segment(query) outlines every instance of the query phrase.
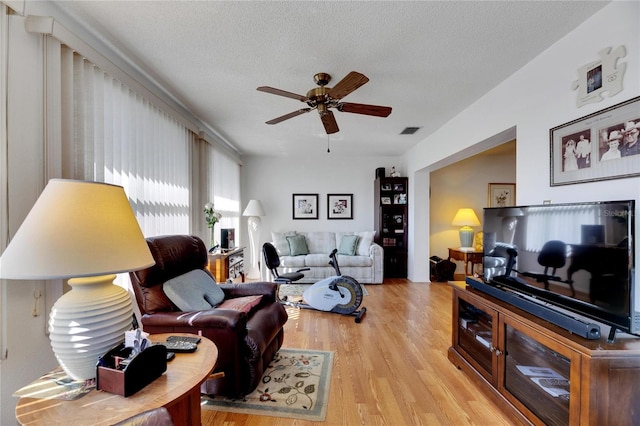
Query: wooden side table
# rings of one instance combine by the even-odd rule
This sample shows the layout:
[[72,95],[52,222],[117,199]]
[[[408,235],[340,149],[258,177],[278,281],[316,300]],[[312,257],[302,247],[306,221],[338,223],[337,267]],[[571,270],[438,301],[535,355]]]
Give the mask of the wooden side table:
[[[473,275],[474,264],[478,264],[482,265],[483,261],[483,251],[470,251],[462,250],[458,248],[449,248],[449,260],[454,260],[463,261],[465,264],[465,275]],[[469,273],[469,264],[471,264],[471,269]]]
[[[201,425],[200,384],[209,377],[218,357],[218,349],[212,341],[203,337],[194,353],[178,353],[173,361],[168,362],[166,373],[133,395],[126,397],[94,389],[84,396],[75,400],[43,399],[24,397],[19,399],[16,409],[16,419],[21,424],[72,425],[76,424],[109,425],[119,422],[139,413],[164,406],[169,412],[175,425],[193,426]],[[182,333],[153,334],[149,337],[153,343],[164,342],[169,335],[176,335]]]
[[208,268],[214,276],[218,283],[224,283],[229,279],[233,280],[240,277],[242,282],[245,282],[244,259],[244,247],[234,249],[225,251],[217,251],[208,255],[209,261]]

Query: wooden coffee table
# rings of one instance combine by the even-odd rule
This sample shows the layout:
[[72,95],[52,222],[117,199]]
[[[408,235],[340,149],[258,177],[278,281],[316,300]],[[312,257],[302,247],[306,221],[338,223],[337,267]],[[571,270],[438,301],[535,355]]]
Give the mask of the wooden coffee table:
[[[180,353],[167,364],[167,371],[160,377],[133,395],[126,398],[115,394],[94,390],[79,399],[70,401],[55,399],[20,398],[16,408],[16,418],[20,424],[65,425],[77,424],[98,425],[111,425],[139,413],[164,406],[170,413],[175,425],[201,425],[200,386],[210,374],[218,357],[218,350],[214,343],[203,337],[194,353]],[[150,335],[152,342],[164,342],[167,336],[181,334],[179,333]]]

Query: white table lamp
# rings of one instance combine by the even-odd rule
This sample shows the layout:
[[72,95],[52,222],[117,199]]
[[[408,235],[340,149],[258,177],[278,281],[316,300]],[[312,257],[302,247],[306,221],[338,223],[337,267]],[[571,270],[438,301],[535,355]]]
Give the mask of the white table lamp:
[[261,216],[266,216],[263,206],[259,200],[250,200],[242,215],[248,217],[248,227],[251,256],[251,264],[249,272],[248,272],[246,277],[255,279],[259,278],[260,274],[258,266],[258,252],[260,240],[261,226]]
[[[124,191],[123,187],[101,183],[54,179],[49,182],[0,258],[0,278],[19,280],[63,279],[70,278],[68,282],[72,289],[57,300],[50,313],[49,328],[53,352],[64,371],[75,380],[95,379],[97,358],[124,340],[124,331],[131,329],[133,312],[131,297],[126,290],[113,284],[116,274],[147,268],[155,263]],[[38,256],[33,256],[34,250],[38,250]]]
[[472,249],[474,236],[474,231],[470,226],[480,226],[480,223],[473,209],[469,208],[460,208],[457,212],[452,222],[452,226],[461,226],[459,233],[461,248],[469,250]]

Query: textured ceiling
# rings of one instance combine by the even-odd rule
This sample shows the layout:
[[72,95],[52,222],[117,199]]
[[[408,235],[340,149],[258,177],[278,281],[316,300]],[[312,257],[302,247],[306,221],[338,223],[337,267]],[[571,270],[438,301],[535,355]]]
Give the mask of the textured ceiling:
[[[327,137],[317,113],[313,111],[275,125],[266,125],[266,121],[307,106],[300,101],[256,91],[256,87],[266,85],[303,95],[314,86],[313,75],[319,72],[331,73],[334,84],[353,69],[364,74],[371,80],[344,99],[349,102],[391,106],[394,110],[387,119],[335,111],[340,132],[330,136],[332,155],[401,155],[603,7],[607,2],[583,1],[481,1],[410,1],[315,1],[311,2],[293,1],[74,1],[56,1],[61,9],[81,19],[132,60],[140,63],[185,106],[245,155],[307,155],[326,152]],[[399,135],[406,126],[422,127],[415,135]]]

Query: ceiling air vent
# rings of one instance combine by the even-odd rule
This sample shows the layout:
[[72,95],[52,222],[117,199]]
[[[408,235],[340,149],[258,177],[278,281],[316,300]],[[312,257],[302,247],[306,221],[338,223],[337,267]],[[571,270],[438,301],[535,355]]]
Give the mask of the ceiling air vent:
[[407,127],[399,134],[404,135],[411,135],[416,133],[421,127]]

